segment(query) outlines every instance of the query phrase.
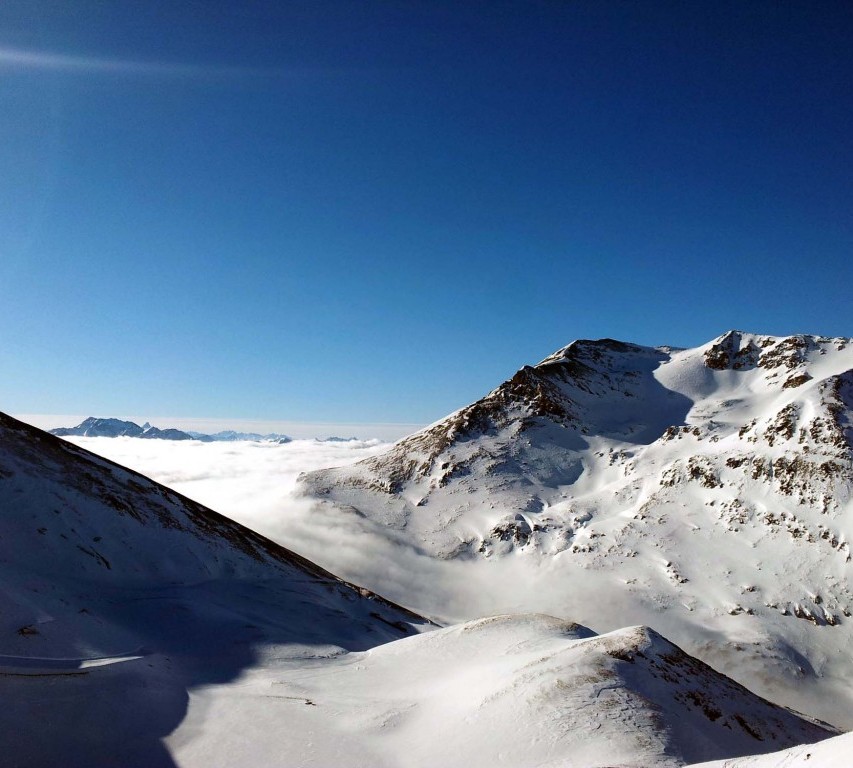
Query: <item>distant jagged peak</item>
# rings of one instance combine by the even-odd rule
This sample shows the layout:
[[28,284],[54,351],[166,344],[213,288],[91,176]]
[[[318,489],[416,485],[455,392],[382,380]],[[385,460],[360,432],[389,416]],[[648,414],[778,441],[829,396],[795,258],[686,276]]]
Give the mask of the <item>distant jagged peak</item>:
[[134,422],[111,418],[88,417],[75,427],[67,427],[50,430],[51,434],[58,436],[109,437],[135,437],[153,439],[186,440],[193,439],[190,434],[173,428],[161,429],[152,426],[146,421],[143,427]]
[[153,426],[147,421],[141,426],[134,422],[111,418],[88,417],[75,427],[64,427],[48,430],[51,434],[62,437],[70,436],[93,437],[136,437],[148,439],[161,439],[177,441],[196,440],[204,442],[239,441],[268,441],[282,444],[291,442],[292,438],[284,434],[274,433],[263,435],[255,433],[238,432],[233,430],[222,431],[212,435],[199,432],[181,430],[174,428],[161,428]]
[[75,427],[67,427],[50,430],[51,434],[59,436],[106,436],[110,437],[127,436],[137,437],[142,435],[145,429],[134,422],[112,418],[102,418],[90,416]]

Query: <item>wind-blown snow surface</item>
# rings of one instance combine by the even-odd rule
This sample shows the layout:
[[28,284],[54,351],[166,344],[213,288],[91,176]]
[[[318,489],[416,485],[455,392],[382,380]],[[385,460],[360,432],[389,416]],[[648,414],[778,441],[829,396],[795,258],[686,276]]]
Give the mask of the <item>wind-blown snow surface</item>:
[[[0,697],[0,734],[4,766],[174,766],[174,761],[160,740],[168,734],[185,742],[201,737],[216,724],[198,725],[202,714],[187,693],[211,685],[228,685],[266,660],[326,658],[407,636],[426,624],[422,619],[338,578],[241,526],[129,470],[0,414]],[[189,708],[196,731],[181,727]]]
[[411,766],[559,766],[567,768],[676,766],[715,755],[734,755],[825,737],[828,732],[764,701],[690,657],[650,630],[639,626],[600,637],[583,627],[544,616],[500,616],[456,626],[320,663],[283,662],[246,674],[237,697],[213,686],[198,693],[205,719],[217,723],[216,734],[195,742],[168,741],[179,763],[204,765],[242,762],[251,765],[279,764],[277,754],[290,755],[287,765],[392,768]]
[[693,768],[849,768],[853,759],[853,734],[844,734],[816,744],[809,744],[769,754],[759,756],[709,762],[695,765]]
[[[846,727],[853,727],[853,634],[850,539],[853,534],[853,342],[805,335],[782,338],[731,332],[697,349],[650,348],[608,340],[575,342],[533,367],[525,367],[485,398],[395,445],[390,451],[353,466],[310,473],[301,480],[305,495],[318,501],[313,517],[340,540],[354,539],[383,556],[379,567],[345,551],[335,561],[342,573],[432,615],[461,619],[498,612],[536,611],[569,616],[602,632],[635,623],[651,625],[696,655],[769,698]],[[325,562],[309,537],[302,551]]]

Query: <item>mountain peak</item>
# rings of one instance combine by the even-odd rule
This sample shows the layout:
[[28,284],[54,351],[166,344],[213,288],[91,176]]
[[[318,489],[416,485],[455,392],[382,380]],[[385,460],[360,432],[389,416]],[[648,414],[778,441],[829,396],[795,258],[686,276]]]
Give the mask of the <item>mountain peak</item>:
[[582,360],[586,361],[602,359],[607,353],[616,354],[633,354],[659,351],[654,348],[621,341],[610,338],[604,338],[596,340],[584,339],[576,339],[539,362],[536,367],[556,363]]
[[[525,366],[483,398],[396,444],[387,452],[351,466],[308,473],[299,480],[306,493],[367,519],[437,560],[508,562],[536,580],[540,564],[555,576],[543,588],[559,597],[580,621],[598,626],[583,598],[555,583],[607,583],[605,602],[631,606],[648,603],[638,616],[648,623],[667,620],[667,635],[680,644],[691,642],[690,625],[730,626],[728,617],[761,616],[781,682],[773,695],[832,720],[813,698],[803,705],[795,680],[812,654],[815,668],[853,642],[853,597],[848,588],[853,522],[853,346],[849,339],[804,335],[776,337],[731,330],[701,347],[683,350],[629,344],[608,339],[575,341],[534,366]],[[767,653],[767,646],[743,639],[757,657]],[[746,677],[761,690],[767,677]],[[761,664],[740,657],[747,671]],[[625,624],[620,615],[613,614],[611,627]],[[829,632],[815,637],[806,625]]]

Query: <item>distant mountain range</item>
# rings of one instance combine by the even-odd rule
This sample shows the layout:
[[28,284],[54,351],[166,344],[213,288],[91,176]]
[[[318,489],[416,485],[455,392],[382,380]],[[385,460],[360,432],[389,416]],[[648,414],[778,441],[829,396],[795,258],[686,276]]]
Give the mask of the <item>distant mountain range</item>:
[[50,430],[50,433],[60,437],[69,436],[102,437],[137,437],[146,439],[185,440],[197,440],[205,442],[236,441],[269,441],[281,443],[290,442],[292,438],[283,434],[274,433],[264,434],[240,432],[231,430],[221,431],[214,434],[208,434],[192,431],[184,431],[173,428],[162,429],[152,426],[147,422],[141,426],[134,422],[110,418],[89,417],[75,427],[63,427]]

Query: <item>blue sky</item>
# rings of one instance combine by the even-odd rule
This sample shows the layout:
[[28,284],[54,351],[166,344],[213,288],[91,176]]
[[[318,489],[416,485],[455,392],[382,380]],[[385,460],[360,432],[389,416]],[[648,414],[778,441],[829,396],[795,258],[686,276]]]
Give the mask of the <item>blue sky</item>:
[[296,2],[74,3],[6,0],[0,14],[0,411],[35,413],[148,414],[229,419],[426,423],[480,396],[524,364],[534,362],[575,338],[612,337],[649,344],[696,345],[734,327],[760,332],[852,335],[850,294],[853,269],[853,11],[849,3],[777,2]]

